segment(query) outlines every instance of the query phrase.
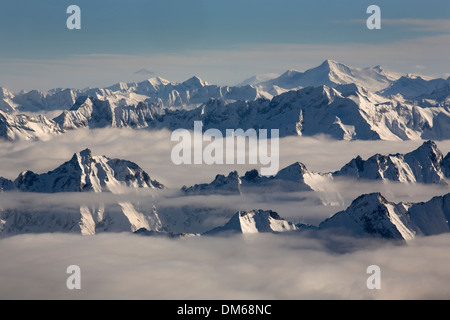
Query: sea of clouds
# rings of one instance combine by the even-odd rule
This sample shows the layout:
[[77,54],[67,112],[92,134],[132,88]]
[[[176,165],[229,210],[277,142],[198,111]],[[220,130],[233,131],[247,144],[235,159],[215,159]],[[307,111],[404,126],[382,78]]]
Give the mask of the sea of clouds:
[[[417,239],[404,245],[382,242],[317,236],[309,234],[283,235],[264,234],[231,238],[198,237],[177,239],[145,237],[125,233],[115,234],[104,233],[93,236],[62,234],[29,234],[0,239],[0,299],[45,298],[182,299],[210,298],[225,299],[383,299],[450,298],[450,257],[447,253],[450,246],[450,235],[444,235]],[[211,216],[199,225],[197,231],[204,231],[225,223],[236,210],[269,209],[277,211],[282,217],[295,222],[317,224],[346,207],[361,193],[380,192],[390,201],[426,201],[435,196],[450,192],[448,187],[378,182],[359,182],[343,179],[332,183],[321,193],[307,192],[246,194],[242,196],[182,196],[180,186],[213,181],[216,174],[227,174],[235,169],[242,175],[255,165],[173,165],[170,155],[173,145],[168,131],[117,129],[84,130],[80,129],[43,141],[0,142],[0,176],[14,180],[21,171],[28,170],[40,173],[53,169],[71,158],[73,154],[88,147],[94,154],[134,161],[142,167],[150,176],[168,186],[167,191],[139,190],[118,195],[74,193],[56,194],[0,193],[0,207],[6,210],[31,206],[35,208],[52,206],[70,209],[80,204],[115,203],[122,201],[156,204],[158,209],[169,210],[185,206],[213,208]],[[358,154],[364,159],[374,154],[406,153],[422,145],[421,141],[388,142],[384,141],[336,141],[321,137],[288,137],[280,140],[280,169],[297,161],[304,163],[308,169],[317,172],[331,172],[339,169]],[[82,290],[68,290],[66,286],[66,268],[71,264],[79,265],[82,272]],[[370,291],[366,285],[366,268],[374,264],[380,266],[382,274],[382,289]],[[450,141],[438,141],[437,145],[444,154],[450,151]],[[323,199],[338,200],[331,205],[324,205]]]
[[[406,245],[362,242],[355,247],[353,239],[320,239],[298,235],[259,234],[229,238],[200,237],[177,239],[154,238],[122,233],[91,236],[60,234],[21,235],[1,240],[0,245],[0,299],[7,299],[446,299],[450,298],[450,257],[447,253],[450,245],[450,234],[417,239]],[[366,272],[369,265],[378,265],[381,271],[381,290],[368,290],[366,282],[369,276]],[[65,284],[69,275],[65,272],[70,265],[80,266],[81,290],[68,290]],[[347,248],[346,252],[336,253],[335,244]]]

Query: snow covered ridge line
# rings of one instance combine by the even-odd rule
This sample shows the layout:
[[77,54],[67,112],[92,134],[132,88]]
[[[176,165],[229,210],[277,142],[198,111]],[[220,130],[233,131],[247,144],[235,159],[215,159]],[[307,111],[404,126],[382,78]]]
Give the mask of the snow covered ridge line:
[[347,177],[352,179],[398,181],[396,182],[410,183],[438,184],[444,186],[448,185],[447,180],[450,176],[450,152],[444,157],[434,141],[426,141],[417,149],[405,154],[375,155],[364,161],[360,156],[353,159],[337,171],[323,173],[313,172],[300,162],[296,162],[280,170],[275,176],[263,176],[255,169],[246,172],[243,176],[239,176],[237,171],[230,172],[228,176],[218,174],[213,181],[209,183],[198,184],[189,187],[183,186],[181,190],[188,195],[227,194],[239,194],[264,191],[267,187],[270,192],[274,190],[286,192],[293,191],[321,191],[335,179],[342,177]]
[[372,193],[359,196],[344,210],[339,212],[324,220],[319,225],[297,224],[284,219],[276,212],[262,209],[238,211],[225,224],[200,233],[187,232],[177,233],[171,230],[168,217],[158,212],[154,206],[148,213],[128,203],[120,203],[115,207],[104,207],[94,208],[83,205],[76,208],[66,209],[62,212],[57,208],[42,208],[38,210],[31,208],[0,210],[0,238],[25,233],[42,233],[49,232],[78,233],[84,235],[92,235],[104,232],[132,232],[139,235],[150,236],[176,237],[195,236],[223,236],[239,234],[272,233],[303,233],[307,236],[316,233],[348,236],[358,238],[376,238],[400,241],[409,241],[417,237],[436,235],[450,232],[450,193],[435,197],[426,202],[414,203],[394,203],[387,200],[379,193]]
[[[220,86],[211,84],[195,76],[181,83],[176,83],[157,76],[140,82],[127,83],[121,82],[105,88],[87,88],[83,89],[57,88],[44,92],[36,90],[25,92],[14,93],[5,88],[0,88],[0,110],[8,112],[33,112],[68,109],[75,103],[76,99],[82,96],[89,96],[97,98],[106,98],[127,103],[125,104],[143,102],[160,104],[164,108],[180,108],[200,105],[212,98],[226,100],[242,101],[263,98],[269,99],[284,92],[312,86],[318,86],[325,85],[331,87],[346,84],[355,84],[375,93],[379,92],[385,95],[395,95],[399,93],[408,97],[428,93],[447,86],[450,79],[427,79],[423,77],[411,75],[403,75],[385,70],[380,66],[361,68],[352,67],[333,60],[325,60],[321,65],[309,69],[303,72],[295,70],[288,70],[280,76],[273,74],[268,77],[258,75],[246,80],[235,86]],[[423,89],[419,91],[414,91],[419,87]]]
[[[262,81],[253,81],[251,85],[228,87],[213,86],[195,76],[179,85],[158,77],[138,83],[120,83],[109,88],[76,90],[68,89],[56,89],[44,94],[36,91],[15,95],[5,89],[0,90],[0,110],[4,112],[0,119],[0,137],[8,140],[27,139],[41,139],[47,136],[83,127],[94,128],[112,127],[117,128],[125,127],[175,130],[181,128],[192,130],[195,121],[201,121],[206,128],[217,128],[224,134],[227,128],[240,128],[280,129],[280,136],[326,134],[336,139],[355,140],[409,140],[428,139],[441,140],[450,138],[450,79],[436,79],[428,80],[422,77],[409,75],[404,76],[385,71],[379,66],[365,69],[350,67],[332,60],[327,60],[319,66],[303,72],[289,70],[279,77]],[[55,119],[29,119],[11,113],[17,112],[51,110],[65,110]]]
[[197,106],[204,103],[212,98],[217,99],[238,101],[253,100],[264,98],[270,99],[274,96],[295,88],[322,85],[334,86],[338,84],[356,83],[360,85],[364,83],[367,88],[374,91],[385,88],[401,75],[386,71],[379,67],[361,69],[347,66],[333,60],[326,60],[320,66],[312,68],[304,72],[289,70],[280,76],[274,75],[268,78],[258,76],[252,77],[235,86],[220,86],[211,84],[195,76],[181,83],[176,83],[157,76],[140,82],[125,83],[121,82],[105,88],[87,88],[83,89],[57,88],[44,92],[36,90],[25,92],[14,93],[5,88],[0,88],[0,110],[8,112],[38,112],[42,110],[61,110],[70,108],[80,96],[88,96],[125,102],[126,104],[142,102],[159,104],[162,108],[183,108],[189,106]]
[[31,171],[24,171],[13,181],[0,177],[0,191],[16,191],[46,193],[67,192],[109,192],[117,194],[123,193],[126,188],[143,188],[162,189],[166,187],[154,179],[153,181],[148,174],[136,164],[130,161],[118,159],[111,159],[105,156],[93,156],[90,149],[86,149],[82,151],[75,153],[72,158],[55,169],[46,173],[38,174]]
[[379,192],[370,194],[362,195],[353,201],[351,205],[345,210],[335,214],[321,223],[318,228],[321,230],[329,230],[333,232],[348,234],[354,236],[368,236],[388,239],[407,240],[411,240],[418,236],[427,236],[450,232],[450,193],[443,196],[435,197],[426,202],[416,203],[394,203],[387,201]]
[[324,231],[358,237],[371,237],[396,240],[411,240],[418,236],[427,236],[450,232],[450,193],[443,196],[435,197],[426,202],[418,203],[393,203],[388,201],[379,193],[363,194],[353,201],[349,207],[343,211],[337,213],[322,222],[317,226],[293,223],[285,220],[276,213],[270,210],[261,210],[241,211],[237,213],[224,225],[208,231],[203,235],[213,235],[234,233],[285,232],[299,232],[307,230]]
[[105,128],[164,129],[174,130],[181,129],[193,130],[195,121],[201,121],[205,129],[218,129],[226,136],[226,129],[278,129],[280,137],[291,136],[313,136],[319,134],[324,134],[338,140],[393,140],[391,141],[430,139],[437,140],[450,139],[450,93],[448,102],[435,102],[425,98],[423,103],[413,102],[398,97],[384,98],[355,85],[341,85],[334,88],[325,86],[304,88],[283,93],[271,99],[260,99],[253,101],[228,102],[221,100],[212,99],[196,108],[188,110],[170,110],[162,108],[155,104],[140,102],[136,105],[125,105],[107,100],[90,97],[79,98],[70,110],[66,110],[54,119],[49,120],[42,116],[32,118],[21,115],[14,115],[0,111],[0,137],[7,140],[30,139],[45,139],[50,136],[81,128]]
[[[228,222],[222,226],[216,227],[200,235],[211,236],[241,234],[250,234],[270,232],[274,233],[295,232],[324,232],[354,237],[379,238],[391,240],[409,241],[419,236],[429,236],[450,232],[450,193],[443,196],[437,196],[426,202],[416,203],[393,203],[388,201],[379,193],[363,194],[355,199],[348,208],[333,215],[316,226],[303,224],[296,224],[280,217],[278,213],[271,210],[259,210],[240,211],[234,214]],[[138,234],[155,236],[159,234],[139,229]]]

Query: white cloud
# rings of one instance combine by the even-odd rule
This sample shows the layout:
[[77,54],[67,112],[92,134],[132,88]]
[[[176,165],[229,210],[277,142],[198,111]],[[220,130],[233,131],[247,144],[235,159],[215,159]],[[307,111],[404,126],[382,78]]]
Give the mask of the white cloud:
[[383,18],[382,21],[383,24],[400,25],[409,27],[413,30],[418,31],[429,31],[449,33],[450,31],[450,19],[427,19],[405,18],[391,19],[387,18]]
[[[0,263],[0,298],[5,299],[446,299],[450,298],[450,289],[447,284],[450,280],[450,257],[447,253],[450,245],[450,235],[443,235],[415,240],[407,246],[364,243],[356,247],[345,239],[333,239],[343,246],[352,247],[356,250],[343,254],[336,254],[329,251],[327,241],[299,236],[280,236],[269,234],[230,238],[190,238],[174,240],[142,237],[125,234],[105,234],[93,237],[52,234],[26,235],[1,240]],[[368,290],[366,286],[366,268],[374,263],[381,268],[381,290]],[[66,289],[67,267],[74,264],[81,267],[81,290],[70,290]]]

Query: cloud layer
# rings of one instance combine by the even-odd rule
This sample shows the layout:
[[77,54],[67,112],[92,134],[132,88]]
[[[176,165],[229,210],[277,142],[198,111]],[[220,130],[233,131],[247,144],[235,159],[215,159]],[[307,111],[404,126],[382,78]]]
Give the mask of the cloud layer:
[[[407,245],[397,246],[378,242],[310,235],[278,235],[266,234],[249,237],[223,238],[195,238],[172,239],[140,237],[132,234],[102,234],[90,237],[64,234],[21,235],[0,240],[0,299],[99,299],[372,299],[450,299],[450,276],[449,235],[415,239]],[[15,178],[21,170],[30,169],[38,173],[50,170],[70,159],[73,153],[88,147],[97,155],[128,159],[137,163],[154,178],[169,186],[169,189],[157,194],[156,201],[159,208],[187,206],[208,206],[214,208],[204,228],[220,225],[237,209],[272,209],[288,220],[316,224],[348,205],[352,199],[364,192],[381,191],[389,201],[425,201],[436,195],[447,193],[448,188],[390,183],[361,183],[356,187],[351,180],[343,180],[329,186],[324,196],[332,196],[337,190],[344,201],[338,206],[324,206],[317,203],[317,195],[306,192],[283,194],[258,194],[239,197],[213,196],[181,197],[178,191],[181,186],[211,181],[217,173],[227,174],[236,169],[241,174],[254,167],[249,165],[231,166],[175,166],[170,161],[171,144],[169,131],[103,129],[99,130],[78,130],[56,137],[49,141],[0,143],[0,176]],[[322,137],[288,137],[280,141],[280,168],[299,160],[311,170],[322,172],[335,171],[358,154],[366,158],[378,152],[384,154],[410,151],[421,145],[421,141],[388,142],[382,141],[332,141]],[[114,203],[119,200],[128,200],[143,203],[154,200],[151,193],[143,191],[120,195],[55,194],[51,195],[5,193],[0,196],[2,207],[18,207],[30,202],[35,206],[69,206],[84,202]],[[69,265],[79,265],[82,273],[82,290],[73,291],[66,289],[66,270]],[[375,264],[381,267],[382,290],[367,290],[367,267]],[[450,141],[441,141],[436,143],[443,153],[450,151]]]
[[[0,253],[0,299],[7,299],[446,299],[450,298],[450,276],[449,235],[417,239],[406,246],[378,245],[374,247],[362,242],[357,250],[343,254],[336,254],[329,251],[323,240],[297,236],[280,236],[269,234],[254,235],[250,237],[164,239],[143,237],[127,234],[104,234],[92,237],[56,234],[22,235],[2,240],[2,249]],[[81,290],[68,290],[66,285],[68,265],[78,265],[81,269]],[[369,265],[378,265],[381,270],[381,290],[369,290],[365,284],[369,275],[366,271]],[[356,246],[347,239],[339,239],[341,246]],[[371,250],[361,250],[365,247]]]

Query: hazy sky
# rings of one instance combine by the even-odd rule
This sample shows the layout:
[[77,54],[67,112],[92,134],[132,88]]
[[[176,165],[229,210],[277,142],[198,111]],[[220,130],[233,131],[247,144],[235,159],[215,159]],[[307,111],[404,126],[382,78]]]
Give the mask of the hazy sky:
[[[370,16],[365,11],[374,1],[348,0],[343,1],[255,0],[176,0],[154,1],[135,0],[125,1],[96,1],[16,0],[2,2],[0,13],[0,85],[14,90],[36,88],[106,86],[121,81],[136,81],[156,75],[175,81],[182,81],[195,74],[210,82],[222,84],[235,84],[255,74],[274,72],[281,73],[288,69],[304,70],[317,65],[327,58],[362,67],[380,64],[394,71],[417,72],[439,76],[448,76],[450,66],[447,58],[450,40],[450,2],[436,0],[426,1],[376,1],[381,8],[382,30],[367,30],[365,21]],[[67,6],[77,4],[81,10],[81,30],[67,30]],[[143,68],[153,73],[148,75],[134,73]]]

